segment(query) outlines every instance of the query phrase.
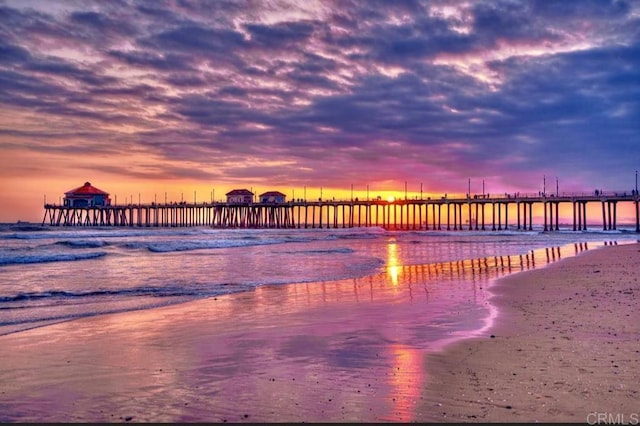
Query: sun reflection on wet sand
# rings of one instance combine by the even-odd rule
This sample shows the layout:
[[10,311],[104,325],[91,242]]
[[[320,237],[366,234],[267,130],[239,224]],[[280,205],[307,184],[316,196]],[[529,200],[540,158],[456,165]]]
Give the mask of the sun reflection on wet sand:
[[423,365],[424,359],[424,353],[412,347],[404,345],[392,345],[390,349],[393,356],[393,362],[392,367],[388,374],[389,380],[390,390],[388,398],[391,398],[391,409],[387,416],[380,419],[384,421],[403,422],[408,422],[414,420],[414,412],[421,393],[424,388],[426,378]]
[[391,238],[387,246],[387,271],[393,285],[396,286],[398,285],[399,273],[399,261],[398,257],[397,244],[395,238]]

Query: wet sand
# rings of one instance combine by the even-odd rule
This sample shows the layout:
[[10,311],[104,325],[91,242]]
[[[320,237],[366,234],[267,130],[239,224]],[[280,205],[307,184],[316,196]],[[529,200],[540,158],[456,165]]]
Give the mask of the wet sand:
[[[434,265],[396,266],[383,273],[358,279],[261,287],[254,291],[156,309],[86,318],[0,337],[0,421],[43,422],[320,422],[411,421],[426,383],[424,353],[451,337],[443,325],[463,319],[457,327],[461,333],[473,332],[487,312],[482,284],[502,272],[494,265],[481,273],[470,268],[470,261]],[[476,280],[463,279],[475,273]]]
[[491,290],[497,295],[492,300],[501,313],[491,331],[492,337],[467,340],[449,347],[445,352],[428,357],[428,370],[432,371],[418,419],[443,422],[564,422],[636,424],[640,422],[640,288],[640,245],[632,244],[596,249],[534,271],[527,271],[501,279]]
[[[424,421],[586,421],[587,413],[602,410],[631,414],[637,407],[639,343],[637,297],[640,293],[638,266],[640,246],[633,244],[592,250],[538,270],[522,272],[491,284],[495,279],[533,263],[533,257],[500,258],[426,266],[393,267],[383,274],[350,280],[262,287],[255,291],[150,310],[98,316],[0,336],[0,422],[401,422]],[[445,343],[470,334],[479,337],[444,347]],[[491,320],[480,331],[474,327],[486,316]],[[455,322],[457,332],[445,331]]]

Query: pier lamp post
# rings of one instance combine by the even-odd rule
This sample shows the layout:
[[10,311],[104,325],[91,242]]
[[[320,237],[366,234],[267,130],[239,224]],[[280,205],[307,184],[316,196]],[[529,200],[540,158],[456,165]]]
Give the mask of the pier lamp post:
[[485,193],[485,182],[483,178],[482,183],[482,193],[484,199]]
[[559,184],[558,177],[556,177],[556,197],[560,196],[559,195]]
[[351,201],[353,201],[353,184],[351,184]]
[[546,190],[546,177],[547,176],[543,175],[543,191],[542,193],[543,197],[545,196]]
[[322,198],[322,187],[320,187],[320,201]]
[[196,192],[194,189],[194,206],[196,203]]
[[405,200],[407,200],[407,181],[405,181]]
[[139,192],[139,200],[138,205],[141,205],[141,195]]
[[303,194],[305,202],[306,202],[306,185],[304,185],[303,188]]
[[471,189],[470,177],[468,180],[468,198],[470,198],[471,192],[470,188]]
[[117,207],[117,193],[115,196],[115,204]]
[[420,200],[424,199],[423,198],[423,184],[421,181],[420,186]]
[[636,169],[635,174],[635,195],[638,196],[638,172]]

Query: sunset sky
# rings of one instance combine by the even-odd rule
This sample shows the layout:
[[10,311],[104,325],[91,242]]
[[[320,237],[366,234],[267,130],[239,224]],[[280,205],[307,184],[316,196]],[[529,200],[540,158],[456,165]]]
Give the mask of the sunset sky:
[[117,199],[147,202],[168,200],[209,201],[212,196],[221,201],[230,189],[278,190],[292,197],[317,198],[322,187],[324,197],[349,198],[352,184],[356,196],[404,193],[406,183],[409,193],[467,193],[470,178],[472,193],[481,193],[483,180],[487,192],[539,192],[546,186],[563,192],[634,189],[636,170],[640,169],[640,2],[626,1],[301,1],[150,1],[110,0],[106,1],[0,0],[0,222],[42,221],[44,200],[57,204],[64,193],[88,181]]

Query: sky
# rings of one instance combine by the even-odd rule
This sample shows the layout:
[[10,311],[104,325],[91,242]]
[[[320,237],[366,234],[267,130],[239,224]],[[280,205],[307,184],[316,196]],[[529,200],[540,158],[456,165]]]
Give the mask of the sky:
[[66,192],[88,181],[121,202],[222,200],[229,189],[246,188],[257,194],[274,189],[293,197],[350,199],[352,187],[355,196],[401,194],[483,193],[557,191],[561,193],[606,190],[632,191],[640,164],[640,2],[599,0],[563,1],[272,1],[112,0],[106,1],[0,0],[0,222],[42,221],[44,202],[58,203]]

